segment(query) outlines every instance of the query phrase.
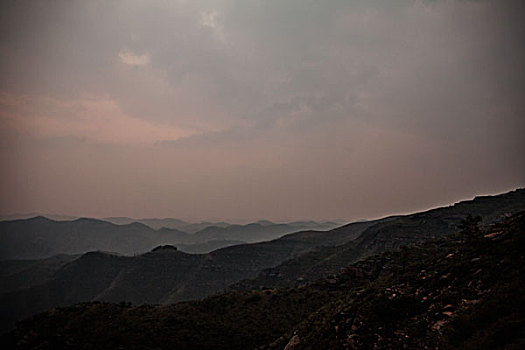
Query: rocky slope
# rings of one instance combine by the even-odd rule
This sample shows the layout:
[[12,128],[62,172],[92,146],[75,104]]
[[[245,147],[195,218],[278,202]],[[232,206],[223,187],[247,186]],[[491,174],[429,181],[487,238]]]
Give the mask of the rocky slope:
[[[338,241],[339,245],[321,247],[312,251],[286,261],[279,265],[262,271],[255,279],[241,281],[232,286],[233,289],[248,289],[286,287],[300,285],[336,274],[343,268],[361,258],[385,251],[396,249],[403,245],[424,241],[447,235],[456,232],[462,220],[468,215],[481,216],[484,223],[489,224],[513,213],[525,209],[525,190],[518,190],[503,195],[477,197],[471,201],[464,201],[449,207],[439,208],[414,214],[387,218],[373,222],[357,223],[348,225],[331,231],[326,236],[326,243],[337,237],[337,232],[342,232],[355,225],[362,225],[362,232],[355,239],[344,241],[344,239]],[[294,235],[290,235],[282,239],[292,239]]]
[[403,249],[397,252],[376,256],[368,260],[373,270],[382,265],[378,278],[372,283],[355,288],[301,322],[295,329],[269,349],[283,347],[294,338],[292,349],[366,349],[371,348],[389,349],[521,349],[525,344],[525,281],[525,257],[523,249],[525,245],[525,212],[502,223],[488,227],[483,231],[466,232],[444,239]]
[[484,214],[489,218],[497,218],[506,213],[525,207],[525,191],[519,190],[498,196],[476,198],[472,201],[462,202],[452,206],[406,216],[392,217],[374,221],[353,223],[327,232],[306,231],[292,234],[273,241],[232,246],[201,255],[187,254],[177,250],[169,251],[156,251],[133,257],[124,257],[101,253],[90,253],[64,266],[43,284],[1,295],[0,304],[2,311],[1,325],[4,329],[13,325],[13,321],[48,308],[95,300],[115,302],[150,303],[169,303],[202,298],[224,290],[237,281],[256,278],[264,269],[276,268],[279,273],[272,275],[267,270],[261,275],[264,283],[260,283],[260,278],[235,285],[236,289],[252,289],[262,287],[286,287],[302,284],[339,273],[342,268],[372,254],[393,249],[403,244],[421,241],[449,234],[457,230],[459,222],[471,210],[475,215]]
[[42,313],[20,323],[17,329],[1,338],[7,346],[20,349],[88,348],[109,349],[175,348],[180,349],[325,349],[521,349],[525,343],[525,298],[523,294],[525,266],[525,214],[521,213],[499,224],[487,226],[483,231],[471,227],[458,234],[375,255],[348,266],[340,274],[310,284],[292,288],[232,292],[197,301],[161,306],[134,306],[127,304],[88,303]]

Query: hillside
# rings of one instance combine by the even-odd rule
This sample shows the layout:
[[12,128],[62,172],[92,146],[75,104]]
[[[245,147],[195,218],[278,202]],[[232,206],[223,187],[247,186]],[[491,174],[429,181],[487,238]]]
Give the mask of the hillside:
[[[176,219],[142,219],[140,223],[128,218],[110,218],[114,223],[102,220],[83,218],[67,221],[56,221],[40,216],[27,219],[4,221],[0,221],[0,260],[13,259],[37,259],[46,258],[59,254],[80,254],[97,250],[113,252],[126,255],[135,255],[147,252],[156,246],[165,244],[180,245],[182,250],[194,253],[206,253],[216,249],[244,242],[253,243],[275,239],[289,233],[300,231],[306,228],[328,229],[335,227],[334,223],[301,222],[288,224],[276,224],[269,222],[240,225],[232,225],[224,223],[217,223],[218,226],[208,226],[212,223],[189,224]],[[191,234],[174,228],[164,226],[178,226],[188,229]],[[201,229],[194,233],[197,228]]]
[[[225,289],[231,284],[239,280],[256,276],[261,270],[275,265],[293,256],[312,249],[315,245],[311,244],[299,244],[295,242],[283,242],[277,241],[240,245],[224,248],[203,255],[189,254],[177,250],[155,251],[133,257],[121,257],[104,253],[88,253],[57,271],[52,278],[42,284],[26,289],[0,295],[0,306],[2,317],[0,321],[0,328],[5,329],[12,326],[13,321],[52,307],[61,306],[83,301],[100,300],[116,302],[125,301],[136,303],[166,303],[201,298]],[[92,262],[96,256],[96,265]],[[106,276],[101,280],[100,275]]]
[[[395,249],[398,245],[427,240],[456,232],[460,222],[471,210],[474,215],[483,213],[490,218],[497,218],[518,208],[525,208],[525,190],[518,190],[503,195],[478,198],[451,206],[405,216],[391,217],[370,222],[357,222],[327,232],[307,231],[291,234],[272,241],[253,244],[243,244],[220,249],[207,254],[199,255],[187,254],[179,250],[154,252],[127,258],[97,252],[97,265],[91,266],[91,253],[66,265],[45,282],[17,292],[0,295],[0,306],[3,310],[2,328],[10,327],[15,320],[52,307],[96,300],[115,302],[123,301],[137,303],[169,303],[202,298],[224,290],[232,285],[235,290],[294,286],[338,273],[344,267],[374,253]],[[92,284],[99,287],[85,290],[85,286]],[[106,276],[102,281],[98,278],[97,273]],[[278,273],[272,273],[269,269],[277,268]]]
[[396,251],[382,253],[348,266],[337,276],[294,288],[231,292],[197,301],[160,306],[133,306],[129,304],[85,303],[36,315],[20,323],[17,329],[3,336],[2,340],[7,346],[18,349],[87,348],[108,349],[170,349],[316,349],[418,349],[429,348],[452,349],[520,349],[525,343],[525,302],[523,277],[525,272],[525,212],[498,224],[488,226],[481,231],[469,226],[461,233],[410,246]]
[[183,244],[176,244],[177,248],[181,251],[188,253],[198,254],[207,253],[218,249],[227,247],[235,245],[245,244],[246,242],[242,241],[230,240],[211,240],[203,243]]
[[257,222],[244,225],[212,226],[207,227],[194,233],[193,238],[195,242],[205,242],[215,240],[237,240],[251,243],[270,240],[278,238],[284,235],[305,230],[314,230],[323,231],[333,229],[340,225],[333,222],[317,222],[313,221],[303,222],[295,222],[278,224],[266,220],[262,220]]
[[28,260],[4,260],[0,261],[0,278],[3,282],[0,286],[0,295],[5,293],[28,288],[33,286],[42,284],[52,278],[54,274],[66,264],[78,258],[78,255],[56,255],[46,259]]
[[0,260],[13,259],[32,259],[45,258],[60,254],[79,254],[96,250],[116,252],[127,255],[139,254],[150,250],[157,245],[186,240],[189,235],[183,232],[172,229],[160,231],[156,231],[145,225],[138,223],[119,225],[100,220],[84,218],[68,221],[56,221],[43,217],[37,217],[23,220],[4,221],[0,222]]
[[[376,256],[368,260],[372,266],[382,266],[377,279],[372,283],[352,290],[304,320],[276,344],[266,348],[278,348],[292,342],[294,350],[323,348],[338,349],[386,348],[405,349],[438,348],[443,349],[521,349],[525,344],[525,281],[525,257],[522,250],[525,245],[525,211],[503,223],[490,226],[483,231],[468,230],[451,237],[403,249],[397,252]],[[340,281],[336,277],[333,284],[340,285]],[[354,271],[354,267],[349,267],[347,271]]]
[[[482,196],[470,201],[464,201],[449,207],[433,209],[428,211],[409,215],[391,217],[373,222],[355,223],[330,231],[331,238],[326,242],[336,241],[340,245],[322,247],[292,259],[288,260],[277,266],[264,270],[254,279],[242,281],[231,287],[235,289],[250,289],[283,287],[299,285],[336,274],[347,265],[367,256],[381,252],[396,249],[400,246],[432,239],[456,232],[462,219],[469,214],[481,216],[484,223],[489,224],[510,214],[525,209],[525,190],[519,190],[498,196]],[[337,234],[355,225],[361,225],[364,229],[360,235],[354,239],[344,243],[342,239],[337,239]],[[293,239],[294,235],[289,235],[282,239]]]

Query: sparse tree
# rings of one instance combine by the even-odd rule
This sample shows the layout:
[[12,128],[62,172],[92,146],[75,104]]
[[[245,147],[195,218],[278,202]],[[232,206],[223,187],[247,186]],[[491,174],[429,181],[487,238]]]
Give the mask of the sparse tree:
[[479,225],[482,220],[481,216],[473,216],[469,213],[462,221],[460,225],[460,229],[462,230],[462,233],[466,234],[468,242],[473,240],[478,236],[480,231],[480,227]]

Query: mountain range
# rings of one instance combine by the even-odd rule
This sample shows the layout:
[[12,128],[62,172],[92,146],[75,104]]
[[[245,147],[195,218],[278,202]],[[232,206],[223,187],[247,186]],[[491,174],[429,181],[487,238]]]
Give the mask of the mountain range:
[[[274,289],[242,290],[223,293],[200,300],[167,305],[133,305],[127,302],[115,304],[93,301],[40,313],[18,324],[17,328],[3,336],[1,340],[8,348],[27,349],[80,348],[115,349],[283,349],[288,350],[323,349],[521,349],[525,344],[525,312],[524,281],[525,211],[514,215],[507,212],[503,221],[485,221],[482,227],[465,223],[478,221],[473,215],[463,219],[458,233],[433,231],[427,239],[372,255],[348,265],[331,276],[298,286]],[[488,217],[499,216],[500,210],[488,204],[501,198],[481,199],[426,213],[436,217],[440,210],[443,217],[451,218],[467,209],[476,207]],[[378,224],[382,227],[374,231],[383,240],[399,218],[389,218],[388,222],[380,221],[365,228],[359,236]],[[171,247],[160,247],[150,254],[161,254],[164,258],[177,252]],[[510,202],[508,197],[498,202],[505,211]],[[94,259],[91,263],[96,264],[97,258],[94,253],[78,259]],[[112,256],[116,270],[122,261]],[[420,212],[417,217],[426,216]]]
[[[13,321],[49,308],[68,305],[79,302],[98,301],[167,304],[206,297],[225,290],[244,290],[298,287],[322,278],[327,278],[339,274],[345,267],[371,255],[393,250],[405,245],[431,240],[457,232],[460,224],[468,214],[483,216],[483,224],[489,224],[525,209],[525,190],[520,189],[502,195],[479,197],[450,206],[409,215],[387,217],[379,220],[352,223],[329,231],[305,231],[293,233],[271,241],[226,247],[206,254],[185,254],[172,245],[162,245],[147,253],[135,256],[123,256],[102,252],[90,252],[61,265],[56,264],[57,270],[44,281],[18,289],[14,286],[6,288],[11,291],[0,296],[0,307],[2,311],[2,326],[7,329],[13,325]],[[16,271],[8,277],[16,281]],[[31,271],[24,270],[25,275]]]
[[[299,222],[287,224],[277,224],[269,222],[253,223],[245,225],[208,226],[201,230],[192,234],[173,228],[168,228],[162,225],[172,222],[183,222],[176,219],[158,219],[144,220],[147,224],[135,221],[117,224],[107,221],[89,218],[80,218],[73,220],[56,221],[42,216],[32,218],[4,221],[0,221],[0,260],[13,259],[31,259],[46,258],[58,254],[79,254],[97,250],[126,255],[135,255],[144,253],[159,245],[171,244],[178,245],[181,250],[193,253],[206,253],[212,250],[231,245],[247,242],[251,243],[273,239],[289,233],[311,228],[324,229],[335,227],[336,223],[326,222]],[[162,226],[156,229],[148,225],[156,227]]]

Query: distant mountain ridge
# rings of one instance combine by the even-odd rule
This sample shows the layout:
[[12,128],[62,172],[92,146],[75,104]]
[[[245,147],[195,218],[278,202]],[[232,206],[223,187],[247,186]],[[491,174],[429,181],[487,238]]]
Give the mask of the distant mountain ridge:
[[[55,221],[42,216],[27,219],[23,219],[0,222],[0,260],[11,259],[32,259],[45,258],[58,254],[79,254],[95,250],[109,251],[127,255],[133,255],[145,253],[156,246],[164,244],[181,245],[181,249],[197,253],[206,253],[217,248],[245,242],[257,242],[274,239],[286,234],[312,227],[323,229],[331,228],[334,223],[319,223],[311,222],[302,224],[276,224],[269,222],[263,225],[257,223],[242,225],[218,224],[226,226],[209,226],[192,234],[173,228],[168,228],[161,226],[167,222],[184,222],[176,219],[153,219],[142,222],[133,221],[128,222],[127,218],[121,218],[117,220],[118,224],[98,219],[86,218],[79,218],[69,221]],[[157,229],[151,228],[152,223],[162,228]]]
[[23,220],[4,221],[0,222],[0,260],[11,259],[29,259],[44,258],[59,254],[77,254],[95,250],[112,251],[127,255],[140,254],[151,249],[156,245],[188,240],[189,234],[174,229],[159,231],[154,230],[143,224],[136,222],[124,225],[118,225],[100,220],[88,218],[81,218],[70,221],[56,221],[40,216],[34,218]]
[[232,224],[224,222],[206,222],[192,223],[182,220],[174,218],[147,218],[135,219],[127,217],[106,217],[108,218],[103,218],[103,220],[117,224],[121,225],[125,224],[129,224],[135,222],[139,222],[148,226],[156,230],[163,228],[175,229],[189,233],[194,233],[199,231],[205,228],[211,226],[226,227]]

